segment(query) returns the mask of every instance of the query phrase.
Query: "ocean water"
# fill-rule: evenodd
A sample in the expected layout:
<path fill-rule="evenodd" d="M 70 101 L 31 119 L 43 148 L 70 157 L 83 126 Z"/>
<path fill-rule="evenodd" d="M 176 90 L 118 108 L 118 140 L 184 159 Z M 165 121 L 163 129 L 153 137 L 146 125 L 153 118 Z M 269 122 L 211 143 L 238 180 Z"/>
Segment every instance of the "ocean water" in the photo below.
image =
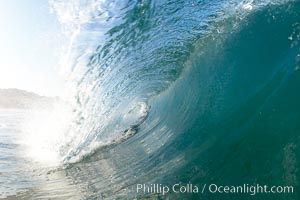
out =
<path fill-rule="evenodd" d="M 0 110 L 0 198 L 9 199 L 216 199 L 261 199 L 296 200 L 300 198 L 299 178 L 300 134 L 300 1 L 284 0 L 215 1 L 175 0 L 110 1 L 52 0 L 51 5 L 62 25 L 64 34 L 70 39 L 63 48 L 62 67 L 70 85 L 69 105 L 67 109 L 61 105 L 54 111 L 34 111 Z M 219 194 L 201 190 L 203 185 L 212 184 L 234 186 L 243 185 L 294 186 L 293 194 Z M 137 184 L 158 184 L 171 186 L 177 183 L 198 185 L 199 193 L 183 193 L 137 192 Z"/>

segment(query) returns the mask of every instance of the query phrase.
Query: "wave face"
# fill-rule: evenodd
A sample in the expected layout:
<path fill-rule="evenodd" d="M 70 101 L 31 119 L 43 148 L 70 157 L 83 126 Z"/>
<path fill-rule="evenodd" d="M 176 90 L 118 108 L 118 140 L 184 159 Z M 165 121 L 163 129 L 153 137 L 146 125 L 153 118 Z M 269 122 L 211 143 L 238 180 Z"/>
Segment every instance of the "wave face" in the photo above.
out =
<path fill-rule="evenodd" d="M 64 32 L 70 39 L 70 43 L 65 47 L 63 64 L 64 70 L 72 85 L 75 119 L 70 129 L 71 135 L 60 148 L 60 153 L 65 163 L 72 163 L 65 168 L 49 173 L 47 177 L 50 182 L 52 191 L 64 191 L 64 197 L 74 197 L 90 199 L 105 198 L 143 198 L 198 199 L 200 194 L 170 194 L 166 196 L 137 194 L 134 188 L 137 183 L 158 183 L 171 185 L 178 182 L 199 184 L 210 183 L 233 185 L 244 183 L 255 183 L 271 185 L 290 185 L 299 186 L 299 167 L 300 95 L 299 91 L 300 81 L 300 3 L 296 1 L 175 1 L 169 0 L 117 1 L 53 0 L 52 6 L 63 26 Z M 299 194 L 289 196 L 279 195 L 259 196 L 264 199 L 299 199 Z M 238 196 L 222 196 L 201 193 L 201 199 L 233 199 Z M 66 173 L 66 181 L 56 178 Z M 239 195 L 238 199 L 248 198 Z M 51 191 L 45 192 L 51 197 Z"/>
<path fill-rule="evenodd" d="M 94 1 L 90 2 L 80 1 L 54 2 L 53 6 L 71 39 L 70 44 L 67 48 L 66 69 L 68 75 L 75 84 L 75 105 L 77 109 L 77 120 L 72 131 L 78 133 L 67 145 L 70 147 L 65 160 L 78 158 L 98 147 L 122 140 L 128 135 L 135 134 L 137 128 L 146 117 L 151 106 L 148 101 L 168 88 L 180 75 L 195 45 L 198 40 L 216 29 L 216 21 L 227 16 L 220 10 L 225 6 L 223 2 L 207 3 L 209 2 L 195 3 L 182 1 L 178 2 L 130 1 Z"/>

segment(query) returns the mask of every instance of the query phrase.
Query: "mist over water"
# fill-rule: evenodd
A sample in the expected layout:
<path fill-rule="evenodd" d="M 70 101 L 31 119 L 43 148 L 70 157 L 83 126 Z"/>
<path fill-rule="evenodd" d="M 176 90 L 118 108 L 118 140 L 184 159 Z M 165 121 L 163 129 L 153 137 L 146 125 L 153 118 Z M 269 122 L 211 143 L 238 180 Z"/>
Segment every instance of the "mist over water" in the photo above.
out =
<path fill-rule="evenodd" d="M 68 81 L 69 93 L 66 102 L 57 104 L 54 109 L 31 111 L 0 110 L 0 182 L 10 183 L 0 187 L 0 198 L 51 199 L 197 199 L 249 199 L 248 195 L 188 194 L 145 194 L 136 192 L 136 184 L 150 184 L 157 183 L 168 185 L 178 183 L 238 185 L 245 184 L 294 185 L 296 193 L 290 194 L 259 194 L 255 199 L 299 199 L 299 164 L 300 98 L 299 94 L 300 76 L 300 5 L 298 1 L 123 1 L 50 0 L 51 5 L 62 26 L 62 32 L 70 39 L 63 48 L 61 66 Z"/>

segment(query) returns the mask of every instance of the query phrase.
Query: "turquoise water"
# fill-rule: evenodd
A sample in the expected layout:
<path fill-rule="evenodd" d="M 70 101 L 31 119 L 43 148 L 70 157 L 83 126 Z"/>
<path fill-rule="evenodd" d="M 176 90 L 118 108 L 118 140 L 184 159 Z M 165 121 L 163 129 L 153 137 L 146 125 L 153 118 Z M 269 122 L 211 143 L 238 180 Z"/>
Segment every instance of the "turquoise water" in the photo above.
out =
<path fill-rule="evenodd" d="M 3 189 L 2 198 L 49 199 L 242 199 L 272 199 L 296 200 L 300 198 L 299 185 L 300 81 L 300 1 L 157 1 L 92 1 L 53 1 L 53 7 L 71 40 L 66 53 L 66 70 L 75 89 L 71 124 L 67 130 L 67 137 L 54 142 L 50 149 L 58 152 L 59 162 L 55 165 L 40 164 L 26 157 L 14 157 L 15 162 L 5 157 L 11 152 L 23 151 L 15 145 L 9 149 L 0 145 L 1 155 L 0 180 L 2 184 L 16 175 L 17 179 Z M 201 189 L 204 184 L 232 185 L 255 184 L 274 186 L 294 186 L 294 192 L 289 194 L 213 194 L 206 189 L 202 194 Z M 177 183 L 199 185 L 200 193 L 141 193 L 136 192 L 137 184 L 159 184 L 171 186 Z M 2 143 L 2 138 L 9 138 L 18 130 L 1 131 L 1 143 L 13 145 L 14 138 Z M 3 176 L 11 165 L 17 166 L 13 173 Z M 18 168 L 22 159 L 26 166 Z"/>

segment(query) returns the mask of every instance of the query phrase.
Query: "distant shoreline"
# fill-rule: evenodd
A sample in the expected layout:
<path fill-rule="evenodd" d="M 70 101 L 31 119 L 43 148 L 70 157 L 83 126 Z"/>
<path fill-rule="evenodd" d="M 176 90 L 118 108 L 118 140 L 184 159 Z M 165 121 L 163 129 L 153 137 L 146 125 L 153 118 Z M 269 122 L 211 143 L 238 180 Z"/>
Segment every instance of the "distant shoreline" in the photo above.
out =
<path fill-rule="evenodd" d="M 57 97 L 51 97 L 41 96 L 32 92 L 24 91 L 26 90 L 14 89 L 0 89 L 0 108 L 3 109 L 8 109 L 6 108 L 13 109 L 22 109 L 41 108 L 46 107 L 53 106 L 54 102 L 58 101 L 60 99 Z"/>

